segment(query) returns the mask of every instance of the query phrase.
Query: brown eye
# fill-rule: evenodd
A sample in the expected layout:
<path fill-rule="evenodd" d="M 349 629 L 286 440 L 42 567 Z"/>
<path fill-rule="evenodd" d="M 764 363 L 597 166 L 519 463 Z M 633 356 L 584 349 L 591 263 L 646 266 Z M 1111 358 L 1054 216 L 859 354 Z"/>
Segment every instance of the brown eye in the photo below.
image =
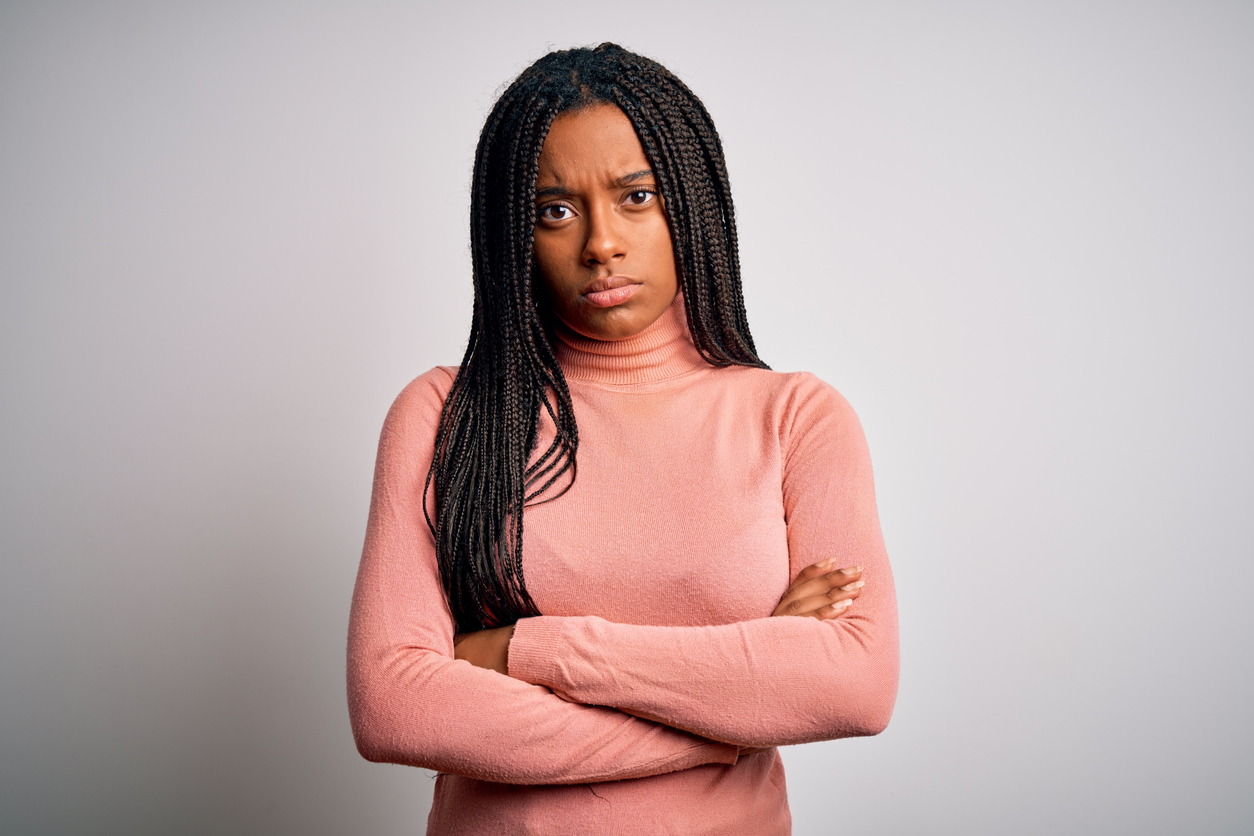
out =
<path fill-rule="evenodd" d="M 655 196 L 654 192 L 647 190 L 637 190 L 628 194 L 626 200 L 627 203 L 638 206 L 646 205 L 653 200 Z"/>
<path fill-rule="evenodd" d="M 566 220 L 573 216 L 573 211 L 570 207 L 560 204 L 553 204 L 544 207 L 540 210 L 539 217 L 541 220 L 553 222 L 562 221 Z"/>

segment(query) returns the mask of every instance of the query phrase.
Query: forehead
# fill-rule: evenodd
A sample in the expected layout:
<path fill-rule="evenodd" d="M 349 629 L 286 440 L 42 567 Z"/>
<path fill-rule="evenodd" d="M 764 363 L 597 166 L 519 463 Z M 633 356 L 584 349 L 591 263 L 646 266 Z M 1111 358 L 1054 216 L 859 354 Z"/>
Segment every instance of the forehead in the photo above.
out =
<path fill-rule="evenodd" d="M 555 183 L 572 184 L 582 180 L 612 179 L 650 167 L 631 122 L 616 105 L 601 104 L 575 111 L 564 113 L 555 118 L 543 146 L 539 160 L 538 185 Z"/>

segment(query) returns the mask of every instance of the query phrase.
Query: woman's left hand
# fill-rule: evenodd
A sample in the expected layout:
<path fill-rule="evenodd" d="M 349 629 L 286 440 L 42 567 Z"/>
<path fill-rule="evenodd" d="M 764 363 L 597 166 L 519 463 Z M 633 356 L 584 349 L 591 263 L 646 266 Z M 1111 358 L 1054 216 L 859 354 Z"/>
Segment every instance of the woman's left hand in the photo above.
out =
<path fill-rule="evenodd" d="M 508 646 L 514 630 L 513 624 L 508 626 L 455 635 L 454 642 L 454 659 L 467 661 L 476 666 L 508 675 Z"/>
<path fill-rule="evenodd" d="M 862 566 L 834 569 L 835 558 L 830 558 L 803 569 L 782 598 L 772 616 L 805 616 L 823 620 L 833 619 L 847 612 L 863 587 Z"/>

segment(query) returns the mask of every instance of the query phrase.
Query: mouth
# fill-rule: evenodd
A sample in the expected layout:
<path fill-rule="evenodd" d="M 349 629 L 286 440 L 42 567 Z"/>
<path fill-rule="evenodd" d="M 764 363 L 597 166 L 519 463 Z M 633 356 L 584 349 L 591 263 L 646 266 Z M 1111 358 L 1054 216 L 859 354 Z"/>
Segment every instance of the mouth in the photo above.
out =
<path fill-rule="evenodd" d="M 592 306 L 602 308 L 612 307 L 621 304 L 629 299 L 643 287 L 643 283 L 625 276 L 614 275 L 593 281 L 581 295 L 582 299 Z"/>

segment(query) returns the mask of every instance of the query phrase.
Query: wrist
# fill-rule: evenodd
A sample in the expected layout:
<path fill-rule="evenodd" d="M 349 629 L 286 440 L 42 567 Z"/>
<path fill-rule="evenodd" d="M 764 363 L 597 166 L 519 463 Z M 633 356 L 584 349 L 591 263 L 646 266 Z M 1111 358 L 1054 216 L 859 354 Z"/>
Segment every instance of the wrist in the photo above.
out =
<path fill-rule="evenodd" d="M 544 685 L 551 688 L 560 684 L 556 681 L 554 660 L 557 659 L 561 619 L 541 616 L 521 619 L 514 626 L 507 649 L 507 669 L 511 677 L 533 684 Z"/>

